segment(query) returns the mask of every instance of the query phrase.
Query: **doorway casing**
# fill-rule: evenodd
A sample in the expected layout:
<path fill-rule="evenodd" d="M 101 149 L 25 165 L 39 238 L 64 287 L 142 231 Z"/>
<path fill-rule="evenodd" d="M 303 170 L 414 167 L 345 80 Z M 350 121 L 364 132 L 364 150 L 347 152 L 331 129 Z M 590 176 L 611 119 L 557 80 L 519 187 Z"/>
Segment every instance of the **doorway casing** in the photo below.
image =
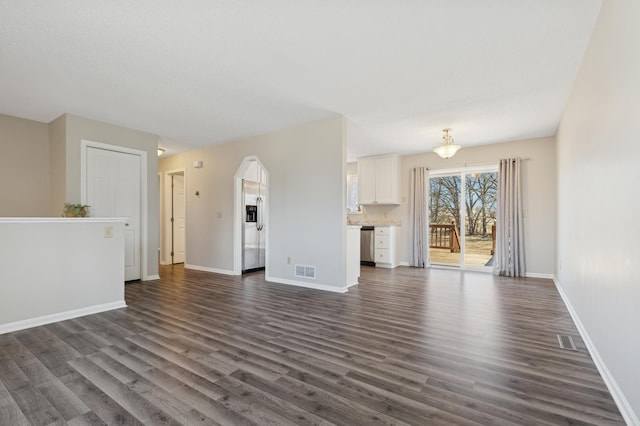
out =
<path fill-rule="evenodd" d="M 171 198 L 173 190 L 172 189 L 172 177 L 177 175 L 182 177 L 183 175 L 185 191 L 187 186 L 187 173 L 185 168 L 178 168 L 180 169 L 170 170 L 163 173 L 163 189 L 162 232 L 161 239 L 163 243 L 161 251 L 161 264 L 165 265 L 169 265 L 172 263 L 171 256 L 171 227 L 172 205 Z M 187 213 L 186 204 L 186 197 L 184 197 L 185 229 L 185 240 L 186 238 L 186 217 Z M 186 240 L 185 242 L 185 264 L 186 262 Z"/>
<path fill-rule="evenodd" d="M 141 231 L 140 235 L 141 243 L 141 252 L 140 256 L 141 262 L 141 281 L 159 279 L 159 275 L 150 276 L 148 272 L 148 241 L 149 237 L 148 226 L 148 191 L 147 168 L 147 152 L 140 150 L 114 145 L 82 139 L 80 146 L 81 151 L 80 160 L 80 184 L 81 204 L 87 204 L 87 157 L 88 149 L 94 148 L 135 155 L 140 156 L 140 198 L 141 202 L 140 211 L 140 223 Z"/>

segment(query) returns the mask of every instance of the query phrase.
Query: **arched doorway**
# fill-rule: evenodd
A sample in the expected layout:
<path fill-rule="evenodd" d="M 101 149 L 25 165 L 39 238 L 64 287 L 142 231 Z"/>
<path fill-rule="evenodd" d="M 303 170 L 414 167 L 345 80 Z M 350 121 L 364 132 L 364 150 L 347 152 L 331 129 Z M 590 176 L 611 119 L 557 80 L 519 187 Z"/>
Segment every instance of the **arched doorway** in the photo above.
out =
<path fill-rule="evenodd" d="M 268 214 L 269 199 L 268 172 L 257 156 L 250 156 L 244 158 L 235 175 L 234 184 L 234 264 L 234 274 L 239 275 L 245 270 L 256 270 L 268 267 L 269 218 Z M 255 192 L 251 193 L 251 188 L 255 188 Z M 259 264 L 252 263 L 255 259 Z"/>

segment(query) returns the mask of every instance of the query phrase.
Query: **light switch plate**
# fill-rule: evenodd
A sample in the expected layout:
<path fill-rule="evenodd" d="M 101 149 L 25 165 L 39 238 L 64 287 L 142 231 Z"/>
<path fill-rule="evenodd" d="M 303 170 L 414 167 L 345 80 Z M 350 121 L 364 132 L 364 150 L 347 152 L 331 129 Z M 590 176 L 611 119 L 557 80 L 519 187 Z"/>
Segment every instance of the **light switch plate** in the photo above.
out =
<path fill-rule="evenodd" d="M 113 227 L 111 226 L 105 226 L 104 229 L 104 238 L 112 238 L 113 236 Z"/>

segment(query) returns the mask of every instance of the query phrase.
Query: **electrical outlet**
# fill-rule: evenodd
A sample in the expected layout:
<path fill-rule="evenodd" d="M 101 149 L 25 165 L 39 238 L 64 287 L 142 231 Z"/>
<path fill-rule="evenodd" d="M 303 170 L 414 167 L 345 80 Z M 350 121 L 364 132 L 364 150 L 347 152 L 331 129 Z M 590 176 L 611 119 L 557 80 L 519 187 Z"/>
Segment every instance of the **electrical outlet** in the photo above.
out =
<path fill-rule="evenodd" d="M 113 236 L 113 227 L 111 226 L 105 226 L 104 229 L 104 238 L 112 238 Z"/>
<path fill-rule="evenodd" d="M 288 257 L 287 260 L 287 264 L 291 264 L 291 257 Z"/>
<path fill-rule="evenodd" d="M 216 217 L 219 219 L 221 219 L 223 215 L 222 212 L 223 211 L 216 211 Z"/>

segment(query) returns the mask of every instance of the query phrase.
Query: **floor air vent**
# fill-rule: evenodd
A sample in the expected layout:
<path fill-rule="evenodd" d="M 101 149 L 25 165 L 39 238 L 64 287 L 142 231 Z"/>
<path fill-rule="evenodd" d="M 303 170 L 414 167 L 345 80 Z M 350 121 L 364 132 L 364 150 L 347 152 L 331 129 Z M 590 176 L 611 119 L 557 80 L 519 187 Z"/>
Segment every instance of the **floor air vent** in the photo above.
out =
<path fill-rule="evenodd" d="M 557 335 L 558 341 L 561 348 L 564 349 L 568 350 L 577 351 L 577 349 L 573 340 L 571 336 L 565 335 Z"/>
<path fill-rule="evenodd" d="M 298 277 L 310 279 L 315 279 L 316 277 L 316 267 L 314 266 L 302 265 L 295 265 L 295 276 Z"/>

